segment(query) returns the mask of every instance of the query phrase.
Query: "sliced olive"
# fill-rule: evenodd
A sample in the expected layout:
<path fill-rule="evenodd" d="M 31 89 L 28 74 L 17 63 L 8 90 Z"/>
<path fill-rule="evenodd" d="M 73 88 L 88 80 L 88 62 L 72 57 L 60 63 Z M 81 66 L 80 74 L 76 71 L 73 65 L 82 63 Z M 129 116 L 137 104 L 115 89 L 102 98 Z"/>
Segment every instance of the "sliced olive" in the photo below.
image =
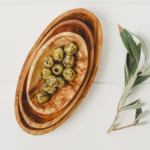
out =
<path fill-rule="evenodd" d="M 61 75 L 63 71 L 63 66 L 60 64 L 55 64 L 52 68 L 52 72 L 56 75 Z"/>

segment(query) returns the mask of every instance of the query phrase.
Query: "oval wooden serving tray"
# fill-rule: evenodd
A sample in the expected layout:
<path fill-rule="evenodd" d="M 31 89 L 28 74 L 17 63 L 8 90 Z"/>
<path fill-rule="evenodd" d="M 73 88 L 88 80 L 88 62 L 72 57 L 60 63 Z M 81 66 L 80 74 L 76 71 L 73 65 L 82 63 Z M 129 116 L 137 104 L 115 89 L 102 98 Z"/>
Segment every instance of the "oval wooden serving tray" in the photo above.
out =
<path fill-rule="evenodd" d="M 78 91 L 85 77 L 87 71 L 88 63 L 88 54 L 86 44 L 83 38 L 80 36 L 74 33 L 70 32 L 63 32 L 56 35 L 45 43 L 38 52 L 33 61 L 29 72 L 27 83 L 27 93 L 28 101 L 32 108 L 39 113 L 44 114 L 51 114 L 56 112 L 60 110 L 66 106 L 73 98 Z M 76 76 L 74 80 L 67 83 L 67 85 L 57 90 L 56 93 L 51 96 L 49 101 L 43 104 L 41 104 L 37 103 L 35 95 L 39 92 L 42 91 L 44 81 L 41 78 L 41 69 L 44 68 L 44 60 L 47 56 L 51 56 L 53 55 L 53 51 L 54 49 L 59 47 L 63 47 L 69 43 L 69 42 L 73 42 L 77 45 L 78 49 L 75 56 L 75 64 L 73 68 L 76 74 Z"/>
<path fill-rule="evenodd" d="M 54 35 L 57 34 L 62 31 L 71 31 L 80 34 L 80 36 L 84 37 L 84 39 L 86 43 L 88 48 L 89 60 L 88 68 L 86 76 L 82 85 L 80 89 L 71 102 L 64 108 L 62 110 L 52 114 L 48 115 L 43 115 L 36 112 L 32 109 L 28 103 L 25 90 L 26 90 L 26 79 L 24 79 L 23 85 L 21 88 L 20 86 L 19 102 L 20 109 L 23 116 L 26 122 L 31 126 L 35 128 L 45 128 L 54 124 L 59 121 L 62 117 L 64 117 L 77 101 L 80 96 L 82 93 L 86 85 L 92 70 L 93 62 L 94 48 L 92 34 L 88 27 L 83 23 L 81 21 L 75 20 L 68 20 L 63 22 L 62 22 L 57 25 L 45 36 L 37 47 L 33 52 L 38 51 L 41 46 L 44 43 Z M 24 75 L 28 72 L 30 67 L 32 63 L 32 60 L 31 62 L 29 58 L 28 60 L 28 64 L 25 69 L 25 71 L 27 67 L 29 69 L 22 74 Z M 30 57 L 32 58 L 32 54 Z M 28 75 L 28 74 L 26 75 L 27 77 Z M 23 91 L 23 92 L 20 91 L 24 90 Z M 30 61 L 30 66 L 29 64 Z"/>
<path fill-rule="evenodd" d="M 66 12 L 58 17 L 46 28 L 33 47 L 28 56 L 23 67 L 19 78 L 16 92 L 15 103 L 15 112 L 17 121 L 21 128 L 26 132 L 33 135 L 40 135 L 45 134 L 54 130 L 64 123 L 72 114 L 80 104 L 83 100 L 90 88 L 92 84 L 98 68 L 101 54 L 102 46 L 102 29 L 100 24 L 98 20 L 94 14 L 87 10 L 83 9 L 75 9 L 67 12 Z M 36 47 L 40 44 L 41 41 L 51 29 L 59 23 L 66 20 L 70 20 L 68 19 L 77 19 L 84 22 L 90 29 L 92 31 L 94 43 L 95 50 L 94 53 L 94 64 L 90 78 L 87 85 L 84 90 L 79 100 L 78 101 L 74 106 L 68 113 L 65 117 L 60 120 L 59 122 L 52 126 L 44 129 L 37 129 L 32 127 L 26 123 L 21 113 L 19 105 L 19 95 L 21 91 L 20 86 L 21 88 L 20 83 L 22 82 L 23 72 L 28 61 L 28 60 L 34 51 Z"/>

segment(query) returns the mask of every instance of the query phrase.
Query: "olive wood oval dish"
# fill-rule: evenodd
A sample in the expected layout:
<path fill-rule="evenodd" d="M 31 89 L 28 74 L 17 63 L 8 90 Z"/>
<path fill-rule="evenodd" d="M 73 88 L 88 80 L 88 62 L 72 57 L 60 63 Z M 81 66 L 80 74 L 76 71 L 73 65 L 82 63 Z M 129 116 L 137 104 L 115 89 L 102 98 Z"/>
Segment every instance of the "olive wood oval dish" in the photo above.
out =
<path fill-rule="evenodd" d="M 47 115 L 45 115 L 38 113 L 32 109 L 28 102 L 26 94 L 26 86 L 27 82 L 26 78 L 22 84 L 22 87 L 19 88 L 23 90 L 20 90 L 19 102 L 20 110 L 27 124 L 34 128 L 46 128 L 56 123 L 67 114 L 70 110 L 75 104 L 79 98 L 83 91 L 86 85 L 92 70 L 93 62 L 94 50 L 93 39 L 92 34 L 90 30 L 83 22 L 76 20 L 68 20 L 62 22 L 57 25 L 45 36 L 37 47 L 32 54 L 28 60 L 28 64 L 26 64 L 26 68 L 23 73 L 27 78 L 28 74 L 29 73 L 27 73 L 31 66 L 32 62 L 33 61 L 29 61 L 37 54 L 34 52 L 38 52 L 42 45 L 51 38 L 55 35 L 64 31 L 70 31 L 80 35 L 85 41 L 87 46 L 88 52 L 88 69 L 84 80 L 80 88 L 80 89 L 70 103 L 61 110 L 55 113 Z M 28 70 L 26 70 L 27 69 L 28 67 Z"/>
<path fill-rule="evenodd" d="M 63 32 L 56 35 L 45 43 L 38 52 L 35 58 L 34 59 L 29 72 L 27 83 L 27 93 L 28 101 L 32 108 L 39 113 L 44 114 L 51 114 L 56 112 L 60 110 L 64 107 L 70 102 L 77 92 L 83 81 L 86 74 L 87 69 L 88 65 L 88 54 L 86 44 L 83 38 L 80 36 L 74 33 L 70 32 Z M 47 56 L 51 56 L 53 55 L 53 51 L 54 49 L 59 47 L 63 47 L 69 43 L 69 42 L 73 42 L 77 45 L 78 49 L 75 56 L 75 64 L 73 68 L 76 74 L 76 76 L 74 80 L 73 81 L 69 81 L 67 85 L 62 88 L 58 89 L 55 94 L 53 94 L 48 102 L 41 104 L 37 103 L 35 95 L 39 92 L 42 91 L 44 81 L 41 78 L 41 69 L 44 68 L 44 60 Z"/>
<path fill-rule="evenodd" d="M 15 100 L 15 111 L 16 119 L 19 125 L 22 129 L 24 131 L 29 134 L 34 135 L 40 135 L 48 133 L 58 128 L 59 127 L 71 116 L 81 103 L 85 97 L 89 90 L 94 80 L 99 64 L 101 56 L 102 46 L 103 41 L 102 28 L 100 23 L 96 16 L 91 12 L 85 9 L 79 8 L 81 9 L 74 9 L 66 12 L 59 16 L 51 23 L 48 26 L 43 32 L 36 42 L 28 55 L 21 71 L 17 86 Z M 60 121 L 53 125 L 46 128 L 42 129 L 35 128 L 26 123 L 20 109 L 22 105 L 20 104 L 24 102 L 23 100 L 21 103 L 21 98 L 26 96 L 26 92 L 23 93 L 24 84 L 25 82 L 28 69 L 28 62 L 30 59 L 30 57 L 34 57 L 35 50 L 41 43 L 42 39 L 57 25 L 63 21 L 66 21 L 72 19 L 76 19 L 81 21 L 87 25 L 91 31 L 93 36 L 94 46 L 94 52 L 93 67 L 91 73 L 91 75 L 85 88 L 78 101 L 77 102 L 70 110 Z M 31 113 L 29 113 L 30 117 L 32 116 L 32 118 L 37 117 Z M 26 103 L 26 98 L 25 101 Z"/>

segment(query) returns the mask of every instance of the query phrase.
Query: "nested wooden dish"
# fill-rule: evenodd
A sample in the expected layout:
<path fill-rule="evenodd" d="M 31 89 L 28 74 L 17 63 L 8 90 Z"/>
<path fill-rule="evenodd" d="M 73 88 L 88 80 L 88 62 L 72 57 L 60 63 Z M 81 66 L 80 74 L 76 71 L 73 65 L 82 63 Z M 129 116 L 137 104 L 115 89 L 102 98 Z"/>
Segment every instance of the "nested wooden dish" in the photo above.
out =
<path fill-rule="evenodd" d="M 68 30 L 79 34 L 83 37 L 86 42 L 88 48 L 89 60 L 88 68 L 86 76 L 82 85 L 80 89 L 71 102 L 63 109 L 62 110 L 52 114 L 48 115 L 41 115 L 41 114 L 36 112 L 32 109 L 28 103 L 25 90 L 26 90 L 26 79 L 24 78 L 23 86 L 19 88 L 22 93 L 20 91 L 19 99 L 19 104 L 21 112 L 26 122 L 31 126 L 35 128 L 45 128 L 54 124 L 59 121 L 62 117 L 64 117 L 77 101 L 80 96 L 82 93 L 90 76 L 93 63 L 94 48 L 92 34 L 88 27 L 83 23 L 81 21 L 75 20 L 68 20 L 63 22 L 62 22 L 56 26 L 43 38 L 41 42 L 33 52 L 38 51 L 42 44 L 46 42 L 47 40 L 48 39 L 59 32 L 68 31 Z M 27 72 L 28 72 L 30 67 L 32 63 L 32 59 L 28 59 L 28 65 L 26 65 L 26 70 L 23 75 L 24 75 L 28 76 Z M 34 53 L 29 57 L 33 59 L 33 55 L 37 55 Z"/>
<path fill-rule="evenodd" d="M 85 77 L 87 71 L 88 65 L 88 53 L 86 44 L 83 38 L 77 34 L 70 32 L 63 32 L 56 35 L 45 43 L 40 49 L 36 55 L 32 63 L 29 73 L 27 83 L 27 95 L 28 101 L 30 105 L 33 109 L 39 113 L 44 114 L 51 114 L 57 112 L 66 106 L 73 98 L 78 91 Z M 63 47 L 69 43 L 69 42 L 73 42 L 77 45 L 78 49 L 75 55 L 75 64 L 73 68 L 74 72 L 75 71 L 76 75 L 75 79 L 73 81 L 69 81 L 66 86 L 57 90 L 55 94 L 51 95 L 50 99 L 48 102 L 41 104 L 37 103 L 35 95 L 39 92 L 42 91 L 44 82 L 41 78 L 41 71 L 44 67 L 44 60 L 47 56 L 51 56 L 53 55 L 53 51 L 54 49 L 59 47 Z"/>
<path fill-rule="evenodd" d="M 28 133 L 34 135 L 39 135 L 47 133 L 54 130 L 65 122 L 71 115 L 76 109 L 82 101 L 86 95 L 90 88 L 92 84 L 98 68 L 101 54 L 102 44 L 102 29 L 100 24 L 98 20 L 94 14 L 87 10 L 83 9 L 73 9 L 75 10 L 71 10 L 61 15 L 52 22 L 45 30 L 39 38 L 33 47 L 28 56 L 22 69 L 18 82 L 17 91 L 16 89 L 15 108 L 15 112 L 18 123 L 23 130 Z M 94 45 L 95 48 L 94 53 L 94 63 L 90 78 L 81 96 L 77 102 L 73 107 L 67 114 L 64 118 L 63 118 L 57 123 L 56 124 L 46 128 L 42 129 L 37 129 L 32 127 L 26 123 L 22 114 L 20 110 L 19 104 L 19 100 L 20 92 L 22 95 L 21 83 L 25 81 L 24 75 L 23 73 L 26 67 L 28 60 L 30 57 L 34 52 L 35 48 L 39 45 L 41 41 L 47 34 L 51 29 L 59 23 L 66 20 L 70 20 L 68 19 L 77 19 L 84 22 L 90 29 L 93 35 Z M 25 95 L 25 93 L 22 94 Z M 22 78 L 23 76 L 23 80 Z"/>

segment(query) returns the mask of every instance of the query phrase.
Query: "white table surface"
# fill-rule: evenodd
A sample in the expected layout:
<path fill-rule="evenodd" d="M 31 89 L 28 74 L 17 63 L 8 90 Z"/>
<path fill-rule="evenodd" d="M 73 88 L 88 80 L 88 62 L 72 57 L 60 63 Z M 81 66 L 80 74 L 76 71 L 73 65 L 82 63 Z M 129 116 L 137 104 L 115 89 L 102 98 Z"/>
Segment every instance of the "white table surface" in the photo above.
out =
<path fill-rule="evenodd" d="M 144 1 L 140 0 L 124 1 L 126 0 L 116 1 L 114 0 L 110 1 L 98 0 L 94 2 L 80 1 L 53 1 L 51 2 L 47 0 L 38 2 L 25 0 L 16 1 L 12 0 L 8 1 L 0 1 L 0 92 L 1 96 L 0 101 L 1 102 L 0 109 L 0 150 L 72 150 L 150 150 L 150 133 L 149 114 L 141 120 L 149 122 L 146 126 L 133 127 L 108 134 L 106 133 L 112 122 L 116 113 L 116 108 L 121 94 L 122 94 L 124 83 L 124 74 L 123 67 L 126 50 L 121 40 L 118 30 L 118 23 L 122 26 L 143 38 L 147 45 L 148 51 L 148 59 L 150 62 L 150 1 L 146 0 Z M 62 13 L 73 8 L 85 8 L 93 12 L 97 16 L 101 23 L 103 30 L 103 38 L 104 40 L 101 60 L 98 72 L 94 82 L 89 92 L 84 100 L 74 113 L 63 125 L 53 132 L 40 136 L 32 136 L 25 133 L 18 125 L 15 118 L 14 109 L 14 101 L 17 82 L 22 66 L 28 53 L 41 33 L 52 20 Z M 128 102 L 135 100 L 139 98 L 147 104 L 142 108 L 145 110 L 150 108 L 150 78 L 146 82 L 135 88 L 135 92 L 130 96 Z M 135 112 L 132 110 L 123 114 L 119 121 L 123 126 L 133 122 Z"/>

